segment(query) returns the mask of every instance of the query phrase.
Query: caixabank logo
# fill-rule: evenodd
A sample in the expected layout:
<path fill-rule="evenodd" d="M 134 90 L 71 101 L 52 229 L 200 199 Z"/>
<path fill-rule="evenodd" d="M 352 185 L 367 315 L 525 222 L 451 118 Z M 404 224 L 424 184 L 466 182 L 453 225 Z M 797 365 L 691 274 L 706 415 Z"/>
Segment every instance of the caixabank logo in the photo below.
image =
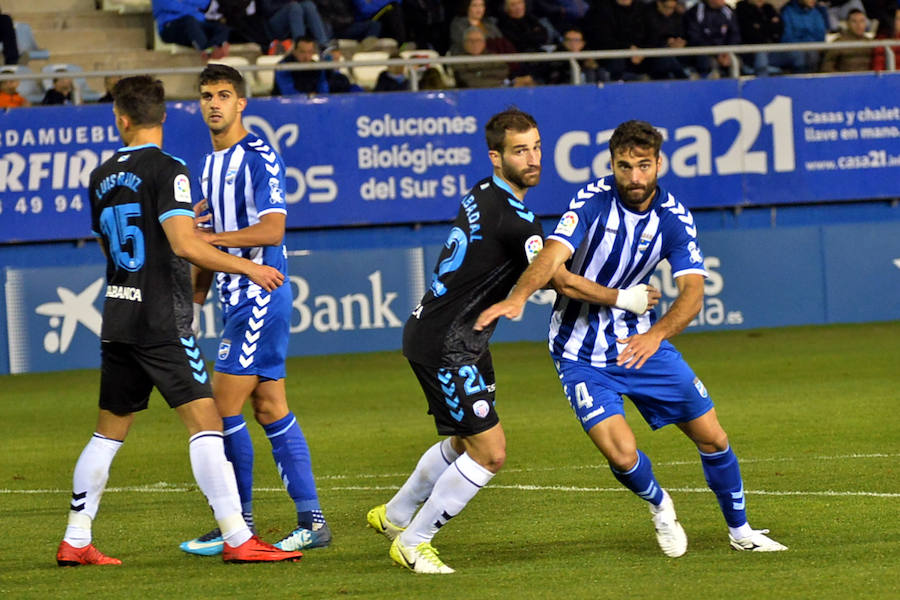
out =
<path fill-rule="evenodd" d="M 102 322 L 103 293 L 106 288 L 102 264 L 80 267 L 28 269 L 7 269 L 5 290 L 10 368 L 10 373 L 92 367 L 99 364 L 98 340 Z"/>

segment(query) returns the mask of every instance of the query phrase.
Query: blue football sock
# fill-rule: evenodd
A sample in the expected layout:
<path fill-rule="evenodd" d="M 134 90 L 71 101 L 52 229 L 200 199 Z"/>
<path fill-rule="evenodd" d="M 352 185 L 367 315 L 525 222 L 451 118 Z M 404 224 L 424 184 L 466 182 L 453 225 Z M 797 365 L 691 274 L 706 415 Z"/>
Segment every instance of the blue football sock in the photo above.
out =
<path fill-rule="evenodd" d="M 232 463 L 238 487 L 242 511 L 246 521 L 249 514 L 250 518 L 248 526 L 252 523 L 252 496 L 254 451 L 251 439 L 243 415 L 240 414 L 223 418 L 224 440 L 225 453 L 228 461 Z"/>
<path fill-rule="evenodd" d="M 655 478 L 652 468 L 652 464 L 650 460 L 642 451 L 637 449 L 638 460 L 634 467 L 626 472 L 621 472 L 611 467 L 613 473 L 617 480 L 640 497 L 655 505 L 659 505 L 663 499 L 663 493 L 661 488 Z"/>
<path fill-rule="evenodd" d="M 704 474 L 709 487 L 715 493 L 724 517 L 729 527 L 739 527 L 747 523 L 744 490 L 737 457 L 729 446 L 726 450 L 714 453 L 700 453 Z"/>
<path fill-rule="evenodd" d="M 293 414 L 289 412 L 285 417 L 263 427 L 272 446 L 272 452 L 280 475 L 290 496 L 295 504 L 299 520 L 305 521 L 300 514 L 320 510 L 307 442 Z"/>

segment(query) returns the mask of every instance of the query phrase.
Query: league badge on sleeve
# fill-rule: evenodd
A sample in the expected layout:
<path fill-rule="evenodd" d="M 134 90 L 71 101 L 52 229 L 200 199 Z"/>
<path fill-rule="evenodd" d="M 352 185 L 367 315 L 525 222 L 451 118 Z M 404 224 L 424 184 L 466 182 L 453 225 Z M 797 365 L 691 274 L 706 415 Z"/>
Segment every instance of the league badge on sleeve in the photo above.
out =
<path fill-rule="evenodd" d="M 579 221 L 578 215 L 572 211 L 566 211 L 561 217 L 554 232 L 556 234 L 568 237 L 573 234 Z"/>
<path fill-rule="evenodd" d="M 534 260 L 543 247 L 543 240 L 541 236 L 537 235 L 533 235 L 528 238 L 525 243 L 525 253 L 529 264 Z"/>
<path fill-rule="evenodd" d="M 191 204 L 191 193 L 189 181 L 187 176 L 183 174 L 178 174 L 174 180 L 174 197 L 176 201 Z"/>
<path fill-rule="evenodd" d="M 702 382 L 699 378 L 695 377 L 693 381 L 694 386 L 701 397 L 708 398 L 708 394 L 707 390 Z"/>

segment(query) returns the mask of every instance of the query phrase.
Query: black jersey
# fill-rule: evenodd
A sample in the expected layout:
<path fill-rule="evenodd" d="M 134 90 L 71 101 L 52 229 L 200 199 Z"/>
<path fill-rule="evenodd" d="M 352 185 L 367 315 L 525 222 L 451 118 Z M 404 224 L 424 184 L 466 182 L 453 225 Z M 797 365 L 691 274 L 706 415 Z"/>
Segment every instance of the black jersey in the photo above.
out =
<path fill-rule="evenodd" d="M 173 341 L 191 335 L 192 305 L 192 287 L 189 262 L 174 254 L 162 227 L 162 222 L 175 215 L 193 216 L 188 170 L 182 161 L 163 152 L 155 144 L 121 149 L 90 175 L 90 194 L 93 233 L 99 237 L 107 256 L 107 286 L 101 334 L 101 340 L 147 345 Z"/>
<path fill-rule="evenodd" d="M 506 182 L 496 177 L 481 180 L 462 200 L 458 214 L 431 278 L 430 287 L 406 323 L 403 336 L 403 353 L 410 360 L 428 366 L 458 366 L 475 363 L 487 350 L 495 324 L 478 333 L 472 329 L 478 315 L 489 306 L 506 298 L 518 278 L 543 245 L 542 228 L 536 216 L 519 201 Z"/>

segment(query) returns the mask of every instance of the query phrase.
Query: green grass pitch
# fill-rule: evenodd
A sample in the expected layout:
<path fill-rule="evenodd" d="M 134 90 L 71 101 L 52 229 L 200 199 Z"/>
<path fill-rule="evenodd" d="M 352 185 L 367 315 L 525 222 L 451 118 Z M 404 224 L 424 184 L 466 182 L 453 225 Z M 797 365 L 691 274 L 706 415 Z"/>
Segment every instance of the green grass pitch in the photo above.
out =
<path fill-rule="evenodd" d="M 54 555 L 65 526 L 73 465 L 94 427 L 98 375 L 96 370 L 0 377 L 0 596 L 7 598 L 655 598 L 899 598 L 900 589 L 900 322 L 686 334 L 674 341 L 710 391 L 742 466 L 751 524 L 791 547 L 787 553 L 757 554 L 732 552 L 715 499 L 706 487 L 695 448 L 673 426 L 652 433 L 629 404 L 628 417 L 663 486 L 670 490 L 690 541 L 686 556 L 669 560 L 657 548 L 646 504 L 620 488 L 570 412 L 543 343 L 496 344 L 497 404 L 508 439 L 507 467 L 434 540 L 442 558 L 458 572 L 449 576 L 416 575 L 392 566 L 386 540 L 365 527 L 366 510 L 389 499 L 426 447 L 437 439 L 418 386 L 399 352 L 290 359 L 288 396 L 310 444 L 322 505 L 336 538 L 332 548 L 308 551 L 298 564 L 225 565 L 218 559 L 184 555 L 176 545 L 213 527 L 211 515 L 190 474 L 185 429 L 157 395 L 137 420 L 114 465 L 93 532 L 99 549 L 124 561 L 121 567 L 57 568 Z M 294 526 L 293 507 L 279 480 L 260 427 L 250 425 L 256 448 L 255 514 L 262 537 L 273 542 Z"/>

